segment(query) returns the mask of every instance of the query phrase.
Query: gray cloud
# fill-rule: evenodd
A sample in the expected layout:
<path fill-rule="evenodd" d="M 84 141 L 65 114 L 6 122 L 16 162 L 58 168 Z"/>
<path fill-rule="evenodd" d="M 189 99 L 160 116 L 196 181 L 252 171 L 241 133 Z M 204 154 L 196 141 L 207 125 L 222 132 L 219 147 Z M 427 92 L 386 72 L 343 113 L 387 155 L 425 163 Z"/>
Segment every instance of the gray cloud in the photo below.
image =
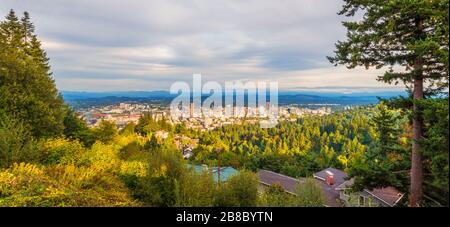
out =
<path fill-rule="evenodd" d="M 139 90 L 168 89 L 171 83 L 178 80 L 190 80 L 193 73 L 202 73 L 205 79 L 222 81 L 235 79 L 278 80 L 281 87 L 286 89 L 305 86 L 360 86 L 359 79 L 342 81 L 331 78 L 335 74 L 345 74 L 347 79 L 363 74 L 364 86 L 385 86 L 375 81 L 376 74 L 359 71 L 346 71 L 341 68 L 333 69 L 324 57 L 332 53 L 336 41 L 345 37 L 345 31 L 339 22 L 344 19 L 336 14 L 343 2 L 334 0 L 253 0 L 245 1 L 233 0 L 221 1 L 199 0 L 164 0 L 138 1 L 98 0 L 94 1 L 42 0 L 37 1 L 29 0 L 2 0 L 0 12 L 5 15 L 11 7 L 18 13 L 29 12 L 51 60 L 52 68 L 58 87 L 63 90 Z"/>

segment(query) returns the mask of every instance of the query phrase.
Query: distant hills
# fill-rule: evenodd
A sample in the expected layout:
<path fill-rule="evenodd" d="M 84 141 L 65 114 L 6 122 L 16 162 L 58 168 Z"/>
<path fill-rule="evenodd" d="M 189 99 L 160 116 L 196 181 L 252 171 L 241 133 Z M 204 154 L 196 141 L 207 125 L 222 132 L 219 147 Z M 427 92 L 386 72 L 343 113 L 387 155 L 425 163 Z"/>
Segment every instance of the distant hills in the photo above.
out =
<path fill-rule="evenodd" d="M 306 92 L 284 91 L 279 91 L 278 103 L 283 105 L 290 104 L 307 105 L 318 104 L 333 104 L 342 106 L 351 105 L 360 105 L 373 104 L 379 102 L 378 97 L 383 98 L 393 97 L 406 94 L 405 92 L 397 91 L 388 91 L 368 93 L 350 93 L 352 94 L 334 93 Z M 62 95 L 67 103 L 75 107 L 86 107 L 98 105 L 105 105 L 114 104 L 122 102 L 146 102 L 169 103 L 176 95 L 171 94 L 167 91 L 132 91 L 110 92 L 89 92 L 67 91 L 62 91 Z"/>

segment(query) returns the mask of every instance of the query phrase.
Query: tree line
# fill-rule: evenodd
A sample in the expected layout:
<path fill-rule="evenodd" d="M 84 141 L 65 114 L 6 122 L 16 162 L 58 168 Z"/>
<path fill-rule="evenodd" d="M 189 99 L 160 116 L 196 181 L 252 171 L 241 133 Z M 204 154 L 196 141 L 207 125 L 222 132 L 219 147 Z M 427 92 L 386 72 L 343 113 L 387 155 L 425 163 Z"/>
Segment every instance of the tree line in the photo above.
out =
<path fill-rule="evenodd" d="M 295 177 L 306 177 L 323 168 L 334 167 L 347 171 L 355 180 L 354 190 L 391 185 L 408 194 L 411 206 L 448 206 L 448 145 L 448 1 L 360 1 L 346 0 L 341 15 L 352 16 L 361 9 L 364 13 L 362 21 L 343 23 L 348 31 L 348 40 L 337 43 L 335 56 L 329 58 L 334 64 L 344 64 L 351 68 L 358 66 L 375 67 L 392 67 L 379 79 L 386 82 L 405 82 L 410 95 L 386 100 L 375 106 L 366 106 L 325 116 L 304 116 L 293 122 L 282 122 L 272 129 L 262 129 L 253 124 L 232 125 L 205 132 L 196 131 L 181 125 L 169 125 L 166 120 L 154 120 L 151 115 L 144 115 L 137 124 L 129 124 L 120 132 L 113 122 L 102 121 L 96 128 L 89 128 L 64 101 L 55 85 L 48 58 L 35 32 L 28 13 L 19 18 L 12 9 L 0 25 L 0 145 L 0 206 L 245 206 L 318 205 L 322 197 L 314 184 L 307 184 L 298 190 L 299 197 L 292 198 L 281 192 L 277 184 L 258 194 L 258 183 L 254 172 L 258 169 L 267 169 Z M 197 174 L 188 168 L 175 144 L 175 134 L 200 139 L 190 163 L 216 166 L 219 158 L 223 165 L 233 166 L 241 171 L 224 184 L 216 184 L 209 173 Z M 170 135 L 162 141 L 155 136 L 156 130 L 166 130 Z M 405 72 L 395 72 L 393 66 L 405 66 Z"/>

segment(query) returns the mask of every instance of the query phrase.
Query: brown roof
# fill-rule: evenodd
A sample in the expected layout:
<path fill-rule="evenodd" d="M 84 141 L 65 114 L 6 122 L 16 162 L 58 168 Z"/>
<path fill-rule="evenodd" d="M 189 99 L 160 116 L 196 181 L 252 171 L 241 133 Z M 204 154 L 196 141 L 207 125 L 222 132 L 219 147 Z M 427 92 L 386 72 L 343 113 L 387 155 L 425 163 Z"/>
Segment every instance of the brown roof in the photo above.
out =
<path fill-rule="evenodd" d="M 391 186 L 387 186 L 389 187 L 378 188 L 372 189 L 374 190 L 364 189 L 365 193 L 366 192 L 375 198 L 375 199 L 380 201 L 391 207 L 396 205 L 401 199 L 403 197 L 404 193 L 402 193 L 395 188 Z M 352 186 L 354 182 L 354 181 L 353 177 L 352 179 L 346 181 L 342 183 L 342 184 L 335 188 L 335 190 L 343 190 Z"/>
<path fill-rule="evenodd" d="M 297 179 L 267 170 L 259 170 L 258 173 L 259 180 L 261 183 L 269 186 L 274 184 L 278 184 L 283 187 L 285 191 L 290 193 L 295 194 L 295 190 L 296 186 L 299 182 L 303 182 L 303 179 Z"/>
<path fill-rule="evenodd" d="M 344 172 L 338 169 L 332 168 L 331 167 L 320 171 L 313 174 L 313 177 L 320 180 L 325 181 L 329 172 L 333 174 L 334 184 L 333 183 L 333 188 L 338 186 L 344 182 L 345 182 L 348 175 Z"/>
<path fill-rule="evenodd" d="M 325 205 L 329 207 L 340 207 L 343 205 L 338 202 L 340 197 L 340 195 L 339 191 L 336 191 L 333 186 L 327 185 L 326 182 L 318 179 L 315 179 L 322 188 L 323 194 L 325 198 Z"/>
<path fill-rule="evenodd" d="M 400 192 L 395 188 L 391 186 L 386 187 L 382 188 L 378 188 L 371 190 L 366 190 L 368 189 L 363 190 L 365 191 L 373 196 L 379 200 L 380 200 L 390 206 L 395 206 L 398 202 L 402 198 L 404 194 Z"/>
<path fill-rule="evenodd" d="M 350 187 L 353 183 L 353 179 L 345 180 L 348 175 L 344 172 L 338 169 L 332 168 L 328 168 L 313 174 L 313 176 L 322 187 L 327 206 L 334 207 L 343 206 L 339 202 L 339 191 Z M 278 184 L 283 187 L 286 192 L 295 194 L 295 189 L 298 183 L 304 182 L 303 178 L 298 179 L 270 171 L 266 170 L 259 170 L 258 175 L 259 179 L 262 184 L 269 185 Z M 404 194 L 400 192 L 394 187 L 389 186 L 387 187 L 374 189 L 372 190 L 365 189 L 363 190 L 371 195 L 376 199 L 390 206 L 395 206 L 400 201 Z M 329 186 L 325 181 L 329 173 L 333 174 L 334 184 Z"/>
<path fill-rule="evenodd" d="M 338 201 L 340 196 L 339 191 L 336 191 L 335 188 L 342 184 L 345 180 L 345 179 L 348 175 L 344 172 L 338 169 L 332 168 L 331 167 L 320 171 L 313 174 L 313 176 L 320 184 L 324 193 L 325 199 L 326 201 L 326 205 L 332 207 L 337 207 L 342 206 Z M 332 176 L 333 174 L 334 184 L 330 185 L 328 185 L 325 181 L 327 177 L 331 172 Z"/>

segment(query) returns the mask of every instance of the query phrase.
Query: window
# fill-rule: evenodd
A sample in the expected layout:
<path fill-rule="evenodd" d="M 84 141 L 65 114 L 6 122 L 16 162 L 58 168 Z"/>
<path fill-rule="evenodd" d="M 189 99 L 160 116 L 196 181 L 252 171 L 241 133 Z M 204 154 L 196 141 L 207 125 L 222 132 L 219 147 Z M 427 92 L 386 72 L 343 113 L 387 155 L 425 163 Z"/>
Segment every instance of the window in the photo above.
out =
<path fill-rule="evenodd" d="M 366 202 L 367 198 L 363 196 L 360 196 L 359 199 L 359 205 L 361 206 L 365 206 L 366 204 Z"/>
<path fill-rule="evenodd" d="M 348 189 L 344 189 L 343 191 L 343 195 L 348 196 L 350 195 L 348 194 L 350 194 Z"/>

